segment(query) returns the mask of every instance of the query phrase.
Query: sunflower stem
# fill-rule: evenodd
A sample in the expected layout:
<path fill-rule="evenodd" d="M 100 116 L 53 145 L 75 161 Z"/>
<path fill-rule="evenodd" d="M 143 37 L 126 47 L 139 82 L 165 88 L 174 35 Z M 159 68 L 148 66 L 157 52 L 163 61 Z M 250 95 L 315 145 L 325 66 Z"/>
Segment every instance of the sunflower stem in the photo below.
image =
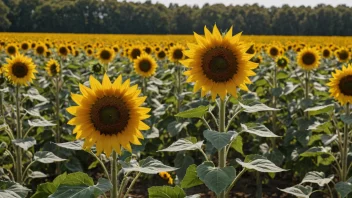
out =
<path fill-rule="evenodd" d="M 55 84 L 56 89 L 55 98 L 55 104 L 56 122 L 56 129 L 55 133 L 56 137 L 56 143 L 60 143 L 61 134 L 60 125 L 60 102 L 59 98 L 60 88 L 60 74 L 56 76 L 56 81 L 55 79 L 56 86 Z M 61 174 L 60 166 L 60 162 L 56 162 L 56 173 L 57 175 Z"/>
<path fill-rule="evenodd" d="M 272 125 L 273 133 L 276 134 L 276 126 L 277 118 L 276 111 L 272 111 Z M 276 89 L 277 87 L 277 67 L 278 66 L 274 65 L 274 69 L 273 84 L 273 89 Z M 275 108 L 276 110 L 277 104 L 277 99 L 275 95 L 273 93 L 273 108 Z M 276 147 L 276 143 L 275 138 L 271 138 L 272 146 L 274 148 Z"/>
<path fill-rule="evenodd" d="M 225 128 L 225 120 L 226 104 L 225 100 L 221 99 L 220 98 L 219 113 L 219 132 L 224 133 L 226 133 Z M 218 152 L 218 160 L 219 158 L 218 167 L 220 168 L 224 168 L 226 165 L 226 154 L 225 147 Z M 221 198 L 225 198 L 225 192 L 221 192 L 218 197 Z"/>
<path fill-rule="evenodd" d="M 305 71 L 305 97 L 306 103 L 309 99 L 309 85 L 310 71 Z M 305 119 L 309 120 L 307 119 L 309 119 L 309 115 L 308 112 L 304 112 Z"/>
<path fill-rule="evenodd" d="M 143 76 L 142 83 L 142 92 L 143 96 L 148 96 L 146 95 L 147 93 L 147 79 L 144 77 Z"/>
<path fill-rule="evenodd" d="M 117 160 L 117 154 L 114 150 L 112 153 L 112 160 L 111 164 L 112 162 L 111 170 L 112 168 L 111 173 L 111 178 L 113 187 L 111 193 L 110 191 L 110 195 L 112 198 L 116 198 L 118 197 L 117 184 L 117 162 L 116 164 Z"/>
<path fill-rule="evenodd" d="M 341 179 L 343 180 L 341 181 L 346 181 L 348 176 L 348 126 L 349 128 L 348 124 L 344 124 L 344 142 L 343 146 L 344 146 L 343 150 L 342 161 L 342 170 L 343 174 Z M 345 107 L 345 112 L 347 118 L 350 114 L 350 106 L 348 102 Z"/>
<path fill-rule="evenodd" d="M 142 172 L 138 172 L 138 173 L 134 179 L 132 181 L 126 192 L 124 196 L 124 198 L 127 198 L 129 193 L 132 189 L 135 183 L 139 177 L 141 173 Z"/>
<path fill-rule="evenodd" d="M 0 92 L 0 117 L 3 117 L 5 123 L 5 118 L 3 106 L 3 92 Z M 0 75 L 0 84 L 1 82 L 0 86 L 3 82 L 2 82 L 4 79 L 3 75 Z M 1 89 L 2 87 L 2 86 L 0 87 Z"/>
<path fill-rule="evenodd" d="M 21 121 L 20 114 L 20 95 L 19 93 L 20 85 L 17 85 L 15 88 L 15 93 L 16 111 L 16 138 L 18 139 L 22 139 Z M 22 152 L 20 147 L 18 145 L 16 148 L 16 182 L 21 184 L 22 182 Z"/>

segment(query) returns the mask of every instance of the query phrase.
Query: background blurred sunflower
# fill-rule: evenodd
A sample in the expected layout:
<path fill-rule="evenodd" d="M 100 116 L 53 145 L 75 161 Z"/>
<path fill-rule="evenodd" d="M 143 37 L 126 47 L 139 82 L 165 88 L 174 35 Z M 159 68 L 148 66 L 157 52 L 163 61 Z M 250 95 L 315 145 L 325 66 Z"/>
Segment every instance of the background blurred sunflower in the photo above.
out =
<path fill-rule="evenodd" d="M 330 58 L 332 54 L 332 52 L 330 48 L 328 47 L 324 47 L 322 50 L 322 56 L 325 58 Z"/>
<path fill-rule="evenodd" d="M 98 51 L 96 55 L 99 60 L 102 64 L 107 64 L 112 61 L 115 57 L 115 53 L 113 49 L 109 48 L 103 48 L 99 50 Z"/>
<path fill-rule="evenodd" d="M 141 47 L 137 46 L 135 46 L 131 47 L 128 51 L 129 57 L 131 60 L 137 59 L 136 58 L 142 54 L 142 50 Z"/>
<path fill-rule="evenodd" d="M 14 44 L 8 44 L 5 49 L 6 54 L 10 55 L 8 56 L 13 56 L 18 53 L 18 49 L 16 45 Z"/>
<path fill-rule="evenodd" d="M 45 44 L 43 43 L 38 43 L 36 46 L 35 50 L 35 54 L 40 55 L 46 55 L 47 48 Z"/>
<path fill-rule="evenodd" d="M 351 56 L 351 53 L 347 50 L 349 49 L 344 48 L 340 48 L 339 50 L 335 52 L 335 56 L 337 57 L 338 61 L 344 63 L 349 61 Z"/>
<path fill-rule="evenodd" d="M 298 65 L 302 67 L 305 70 L 312 70 L 318 67 L 320 63 L 320 57 L 318 52 L 316 49 L 308 47 L 307 47 L 303 49 L 297 54 L 297 59 Z"/>
<path fill-rule="evenodd" d="M 85 150 L 96 144 L 97 155 L 104 151 L 108 157 L 114 149 L 120 155 L 122 147 L 132 153 L 131 143 L 137 145 L 141 145 L 139 140 L 144 138 L 140 130 L 148 130 L 150 127 L 141 121 L 149 117 L 149 108 L 140 107 L 147 97 L 138 97 L 141 92 L 137 85 L 130 87 L 130 80 L 122 81 L 122 76 L 119 76 L 112 84 L 106 73 L 103 78 L 102 84 L 91 75 L 89 80 L 91 88 L 86 87 L 80 83 L 80 90 L 83 95 L 71 94 L 72 99 L 78 105 L 67 108 L 67 111 L 74 116 L 67 124 L 76 125 L 73 131 L 77 139 L 84 137 L 85 141 L 83 146 Z"/>
<path fill-rule="evenodd" d="M 191 48 L 183 53 L 190 58 L 180 62 L 191 69 L 183 73 L 188 77 L 187 82 L 195 82 L 194 89 L 194 93 L 200 89 L 202 90 L 202 96 L 206 93 L 211 92 L 212 100 L 214 100 L 218 94 L 223 100 L 228 92 L 235 97 L 237 96 L 237 87 L 247 91 L 248 89 L 246 85 L 247 84 L 251 83 L 249 76 L 254 76 L 255 74 L 252 70 L 259 66 L 255 63 L 248 61 L 254 56 L 244 53 L 248 50 L 249 46 L 239 44 L 240 33 L 232 37 L 232 28 L 228 31 L 224 37 L 221 34 L 215 24 L 212 33 L 204 26 L 205 38 L 195 33 L 194 35 L 198 44 L 193 44 L 189 43 L 187 47 Z"/>
<path fill-rule="evenodd" d="M 53 59 L 50 59 L 47 63 L 45 68 L 47 72 L 49 75 L 49 76 L 53 77 L 51 76 L 56 76 L 60 71 L 60 64 L 58 63 L 59 62 Z"/>
<path fill-rule="evenodd" d="M 279 56 L 276 60 L 276 62 L 277 66 L 283 69 L 284 68 L 288 66 L 289 60 L 287 57 L 283 56 Z"/>
<path fill-rule="evenodd" d="M 6 59 L 7 63 L 4 67 L 6 77 L 14 84 L 17 85 L 27 85 L 35 79 L 35 77 L 34 73 L 37 73 L 37 70 L 34 68 L 36 67 L 31 58 L 24 56 L 20 54 L 16 54 L 16 55 L 11 57 L 11 58 Z"/>
<path fill-rule="evenodd" d="M 178 62 L 183 59 L 184 59 L 184 53 L 183 53 L 185 49 L 184 47 L 178 44 L 173 46 L 169 49 L 169 51 L 168 52 L 170 61 L 174 62 Z"/>
<path fill-rule="evenodd" d="M 144 77 L 149 77 L 155 74 L 156 68 L 157 68 L 157 64 L 155 60 L 149 55 L 145 53 L 134 60 L 134 68 L 137 74 Z"/>
<path fill-rule="evenodd" d="M 57 50 L 58 55 L 64 57 L 66 57 L 69 53 L 69 49 L 65 46 L 67 45 L 60 45 Z"/>

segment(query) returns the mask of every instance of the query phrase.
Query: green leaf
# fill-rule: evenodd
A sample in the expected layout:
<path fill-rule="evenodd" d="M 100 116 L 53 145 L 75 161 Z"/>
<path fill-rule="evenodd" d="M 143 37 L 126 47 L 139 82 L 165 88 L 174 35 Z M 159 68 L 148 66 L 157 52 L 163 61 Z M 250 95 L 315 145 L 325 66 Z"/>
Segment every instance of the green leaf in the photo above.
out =
<path fill-rule="evenodd" d="M 342 121 L 346 124 L 351 125 L 352 123 L 352 115 L 347 115 L 349 116 L 345 115 L 341 115 L 340 117 Z"/>
<path fill-rule="evenodd" d="M 88 168 L 90 170 L 91 169 L 96 168 L 96 166 L 100 163 L 98 162 L 100 161 L 96 160 L 90 164 Z"/>
<path fill-rule="evenodd" d="M 170 135 L 174 137 L 175 136 L 182 131 L 182 129 L 186 127 L 189 123 L 190 122 L 186 122 L 180 123 L 176 121 L 172 121 L 174 122 L 169 123 L 167 127 L 167 131 L 171 134 Z"/>
<path fill-rule="evenodd" d="M 186 174 L 181 182 L 181 188 L 187 189 L 188 188 L 189 188 L 203 184 L 203 182 L 198 178 L 197 173 L 197 168 L 195 164 L 191 164 L 187 169 Z"/>
<path fill-rule="evenodd" d="M 28 97 L 33 100 L 37 100 L 43 102 L 48 102 L 48 101 L 44 96 L 40 95 L 38 90 L 32 87 L 33 88 L 30 88 L 27 92 L 27 94 L 23 94 L 23 96 Z"/>
<path fill-rule="evenodd" d="M 35 120 L 30 121 L 32 120 L 28 120 L 28 122 L 29 126 L 36 127 L 43 127 L 50 126 L 54 126 L 57 124 L 54 124 L 44 119 L 33 119 Z"/>
<path fill-rule="evenodd" d="M 63 159 L 55 155 L 51 152 L 45 151 L 39 151 L 34 154 L 34 160 L 42 163 L 52 163 L 57 162 L 64 161 L 67 159 Z"/>
<path fill-rule="evenodd" d="M 282 88 L 278 87 L 279 88 L 273 88 L 272 91 L 272 95 L 276 97 L 280 97 L 281 96 L 283 92 Z"/>
<path fill-rule="evenodd" d="M 83 142 L 82 140 L 75 140 L 77 141 L 69 142 L 59 143 L 55 143 L 57 146 L 68 149 L 73 150 L 82 150 Z"/>
<path fill-rule="evenodd" d="M 311 172 L 306 173 L 306 174 L 301 183 L 300 184 L 308 182 L 311 183 L 315 183 L 322 187 L 326 184 L 330 183 L 334 177 L 334 175 L 330 175 L 329 177 L 325 178 L 325 176 L 324 172 L 311 171 Z"/>
<path fill-rule="evenodd" d="M 167 186 L 155 186 L 148 188 L 148 190 L 149 198 L 182 198 L 186 197 L 186 193 L 178 186 L 173 187 Z"/>
<path fill-rule="evenodd" d="M 88 176 L 88 174 L 81 172 L 76 172 L 74 173 L 68 174 L 60 183 L 60 185 L 69 185 L 73 186 L 76 185 L 80 185 L 93 186 L 94 184 L 93 180 L 92 178 Z M 55 184 L 55 181 L 54 182 Z"/>
<path fill-rule="evenodd" d="M 194 150 L 201 149 L 202 145 L 203 145 L 203 141 L 200 141 L 196 143 L 192 143 L 192 142 L 186 139 L 180 139 L 178 140 L 170 145 L 170 146 L 164 149 L 157 151 L 158 152 L 163 152 L 167 151 L 168 152 L 175 152 L 189 150 Z"/>
<path fill-rule="evenodd" d="M 312 192 L 312 187 L 308 186 L 296 185 L 295 186 L 283 189 L 278 189 L 289 194 L 296 196 L 300 198 L 309 198 L 309 197 Z"/>
<path fill-rule="evenodd" d="M 194 160 L 187 152 L 183 151 L 177 153 L 175 159 L 173 160 L 174 164 L 175 167 L 178 168 L 175 172 L 177 176 L 180 181 L 183 179 L 186 174 L 187 169 L 190 165 L 194 164 Z"/>
<path fill-rule="evenodd" d="M 0 197 L 7 198 L 26 198 L 30 190 L 30 189 L 27 188 L 17 183 L 10 181 L 0 180 Z"/>
<path fill-rule="evenodd" d="M 33 178 L 44 178 L 49 176 L 39 171 L 34 171 L 32 172 L 28 175 L 28 177 Z"/>
<path fill-rule="evenodd" d="M 248 126 L 244 124 L 241 124 L 242 130 L 244 132 L 246 132 L 257 135 L 261 137 L 281 137 L 279 136 L 278 136 L 269 130 L 268 128 L 261 124 L 253 123 L 249 125 Z"/>
<path fill-rule="evenodd" d="M 249 162 L 243 162 L 239 159 L 237 157 L 236 162 L 238 163 L 245 168 L 249 169 L 253 169 L 258 171 L 261 172 L 277 172 L 288 171 L 275 165 L 274 163 L 267 159 L 261 156 L 260 158 L 255 159 L 255 158 L 252 160 L 253 159 L 245 160 Z M 246 159 L 248 159 L 247 156 Z"/>
<path fill-rule="evenodd" d="M 332 133 L 330 131 L 331 122 L 328 121 L 328 122 L 321 123 L 317 121 L 316 122 L 308 127 L 308 130 L 311 130 L 315 132 L 324 132 L 328 134 Z"/>
<path fill-rule="evenodd" d="M 280 79 L 285 79 L 289 78 L 289 74 L 286 73 L 288 72 L 283 71 L 279 71 L 277 74 L 276 78 L 279 80 Z"/>
<path fill-rule="evenodd" d="M 35 145 L 36 143 L 36 142 L 35 138 L 31 137 L 27 137 L 24 139 L 16 139 L 12 140 L 12 143 L 16 145 L 17 146 L 18 146 L 26 151 L 29 150 L 27 149 Z"/>
<path fill-rule="evenodd" d="M 235 150 L 243 155 L 244 155 L 243 148 L 243 140 L 241 136 L 236 136 L 234 141 L 232 142 L 231 147 L 235 149 Z"/>
<path fill-rule="evenodd" d="M 204 182 L 204 183 L 207 187 L 218 195 L 222 192 L 229 186 L 236 176 L 236 170 L 233 166 L 221 168 L 215 167 L 214 168 L 214 164 L 211 162 L 203 162 L 202 164 L 197 167 L 197 175 L 199 176 L 200 180 Z"/>
<path fill-rule="evenodd" d="M 145 159 L 140 161 L 140 166 L 134 167 L 128 167 L 124 168 L 123 167 L 124 171 L 129 172 L 135 171 L 144 173 L 149 174 L 156 174 L 160 172 L 168 172 L 177 170 L 177 168 L 172 167 L 165 165 L 161 162 L 158 160 L 151 158 L 153 157 L 148 157 Z"/>
<path fill-rule="evenodd" d="M 61 183 L 62 182 L 66 179 L 67 175 L 68 174 L 64 173 L 55 178 L 53 182 L 48 182 L 41 184 L 37 187 L 37 191 L 36 192 L 31 198 L 41 198 L 48 197 L 55 192 L 58 187 Z"/>
<path fill-rule="evenodd" d="M 241 103 L 239 103 L 242 108 L 243 108 L 245 112 L 249 113 L 253 113 L 263 111 L 279 111 L 280 109 L 273 108 L 266 106 L 268 105 L 262 104 L 256 104 L 252 106 L 248 106 Z"/>
<path fill-rule="evenodd" d="M 216 149 L 220 150 L 230 143 L 233 138 L 237 135 L 237 133 L 233 131 L 227 132 L 220 132 L 208 130 L 205 130 L 203 133 L 203 135 L 208 141 L 212 143 L 212 144 Z"/>
<path fill-rule="evenodd" d="M 90 198 L 88 197 L 94 198 L 108 191 L 112 188 L 112 185 L 109 180 L 108 180 L 104 178 L 100 178 L 97 184 L 93 186 L 89 186 L 81 184 L 82 185 L 73 185 L 61 184 L 55 193 L 49 196 L 49 198 L 68 198 L 66 197 L 73 198 L 81 198 L 85 197 Z"/>
<path fill-rule="evenodd" d="M 305 157 L 313 157 L 325 154 L 328 154 L 329 155 L 328 149 L 324 147 L 312 147 L 310 148 L 304 152 L 300 154 L 300 156 Z"/>
<path fill-rule="evenodd" d="M 189 118 L 200 118 L 202 117 L 207 113 L 209 106 L 200 106 L 196 108 L 190 109 L 186 111 L 181 112 L 175 115 L 176 117 Z"/>
<path fill-rule="evenodd" d="M 348 197 L 347 196 L 348 194 L 352 192 L 352 184 L 348 182 L 338 182 L 337 184 L 336 182 L 335 188 L 337 192 L 338 192 L 341 197 L 342 198 Z"/>
<path fill-rule="evenodd" d="M 334 105 L 332 104 L 328 105 L 322 106 L 318 106 L 306 109 L 305 110 L 304 112 L 308 112 L 308 113 L 310 116 L 317 115 L 325 113 L 329 113 L 333 111 L 334 109 Z"/>

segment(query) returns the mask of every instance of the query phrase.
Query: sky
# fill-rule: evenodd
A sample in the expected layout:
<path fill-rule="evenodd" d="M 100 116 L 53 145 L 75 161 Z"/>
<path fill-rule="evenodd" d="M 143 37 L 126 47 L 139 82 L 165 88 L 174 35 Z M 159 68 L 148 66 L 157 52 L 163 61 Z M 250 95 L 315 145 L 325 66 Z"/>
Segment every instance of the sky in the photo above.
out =
<path fill-rule="evenodd" d="M 276 6 L 277 7 L 284 5 L 282 4 L 287 4 L 291 6 L 299 6 L 303 5 L 308 6 L 315 6 L 315 5 L 323 3 L 323 4 L 335 6 L 340 4 L 344 4 L 348 6 L 352 6 L 352 0 L 152 0 L 152 4 L 157 2 L 162 3 L 168 6 L 171 3 L 176 3 L 180 5 L 197 5 L 202 6 L 206 3 L 213 4 L 218 3 L 222 3 L 226 5 L 231 5 L 229 4 L 235 5 L 252 4 L 257 3 L 266 7 Z M 145 0 L 126 0 L 128 1 L 141 2 L 145 2 Z"/>

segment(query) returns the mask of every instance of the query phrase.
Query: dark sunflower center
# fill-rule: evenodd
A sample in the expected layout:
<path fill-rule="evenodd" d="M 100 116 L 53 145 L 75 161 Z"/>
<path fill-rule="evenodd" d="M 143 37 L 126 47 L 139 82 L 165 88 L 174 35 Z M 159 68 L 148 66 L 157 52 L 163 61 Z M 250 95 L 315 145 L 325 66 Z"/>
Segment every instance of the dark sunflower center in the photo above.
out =
<path fill-rule="evenodd" d="M 349 75 L 344 77 L 340 80 L 339 87 L 340 91 L 345 95 L 350 96 L 352 96 L 352 75 Z"/>
<path fill-rule="evenodd" d="M 101 59 L 105 60 L 109 60 L 110 59 L 112 55 L 111 54 L 108 50 L 103 50 L 102 52 L 101 50 L 100 57 Z"/>
<path fill-rule="evenodd" d="M 279 52 L 277 48 L 271 48 L 270 51 L 270 55 L 273 56 L 277 56 Z"/>
<path fill-rule="evenodd" d="M 122 99 L 114 96 L 104 96 L 96 101 L 96 103 L 92 105 L 91 112 L 91 118 L 92 122 L 97 130 L 102 134 L 109 135 L 114 135 L 123 131 L 126 127 L 130 118 L 129 111 L 126 105 Z"/>
<path fill-rule="evenodd" d="M 25 43 L 21 45 L 21 47 L 23 50 L 27 50 L 29 47 L 30 46 L 26 43 Z"/>
<path fill-rule="evenodd" d="M 158 58 L 162 59 L 162 57 L 163 59 L 166 55 L 164 51 L 160 51 L 158 54 Z"/>
<path fill-rule="evenodd" d="M 146 47 L 145 50 L 146 53 L 150 54 L 151 52 L 151 48 L 150 47 Z"/>
<path fill-rule="evenodd" d="M 37 53 L 39 54 L 43 54 L 44 52 L 44 47 L 40 46 L 38 46 L 36 50 Z"/>
<path fill-rule="evenodd" d="M 13 46 L 9 46 L 7 51 L 8 51 L 9 54 L 15 54 L 16 52 L 16 48 Z"/>
<path fill-rule="evenodd" d="M 116 53 L 117 52 L 119 51 L 117 47 L 113 47 L 113 49 Z"/>
<path fill-rule="evenodd" d="M 278 66 L 281 67 L 286 67 L 287 65 L 287 61 L 286 60 L 282 58 L 283 59 L 279 59 L 277 62 Z"/>
<path fill-rule="evenodd" d="M 253 45 L 245 52 L 249 54 L 254 54 L 255 52 L 254 50 L 254 46 Z"/>
<path fill-rule="evenodd" d="M 158 47 L 154 49 L 157 51 L 159 51 L 161 49 Z"/>
<path fill-rule="evenodd" d="M 59 53 L 62 55 L 67 55 L 68 53 L 68 51 L 66 47 L 60 47 L 59 49 Z"/>
<path fill-rule="evenodd" d="M 316 58 L 314 54 L 310 52 L 307 52 L 303 54 L 302 59 L 303 63 L 307 65 L 312 65 L 316 60 Z"/>
<path fill-rule="evenodd" d="M 135 59 L 139 56 L 141 55 L 141 51 L 138 49 L 132 49 L 131 54 L 132 58 Z"/>
<path fill-rule="evenodd" d="M 209 79 L 210 79 L 215 82 L 226 82 L 229 80 L 237 73 L 238 65 L 236 57 L 231 50 L 221 47 L 216 47 L 211 49 L 204 54 L 203 53 L 202 63 L 201 68 L 202 66 L 203 72 Z"/>
<path fill-rule="evenodd" d="M 325 57 L 329 57 L 330 55 L 330 51 L 326 49 L 323 51 L 323 56 Z"/>
<path fill-rule="evenodd" d="M 54 74 L 54 77 L 57 73 L 57 68 L 56 64 L 53 64 L 50 66 L 50 70 L 53 76 Z"/>
<path fill-rule="evenodd" d="M 347 59 L 349 55 L 347 51 L 345 50 L 341 50 L 338 54 L 340 60 L 346 60 Z"/>
<path fill-rule="evenodd" d="M 151 64 L 150 61 L 146 60 L 142 60 L 139 65 L 140 70 L 144 72 L 148 72 L 151 68 Z"/>
<path fill-rule="evenodd" d="M 87 50 L 88 54 L 92 54 L 92 50 L 88 50 L 88 52 Z"/>
<path fill-rule="evenodd" d="M 36 47 L 36 44 L 34 43 L 32 43 L 31 47 L 34 48 Z"/>
<path fill-rule="evenodd" d="M 18 78 L 22 78 L 26 76 L 28 72 L 28 68 L 27 65 L 21 62 L 17 62 L 15 63 L 14 63 L 12 67 L 12 71 L 13 75 L 17 77 Z"/>
<path fill-rule="evenodd" d="M 48 52 L 47 50 L 46 55 L 48 58 L 51 54 L 51 52 L 49 51 Z"/>
<path fill-rule="evenodd" d="M 261 62 L 260 58 L 256 57 L 253 57 L 251 60 L 252 62 L 260 64 L 259 63 Z"/>
<path fill-rule="evenodd" d="M 179 60 L 183 58 L 183 53 L 181 49 L 176 49 L 173 53 L 173 57 L 175 60 Z"/>

